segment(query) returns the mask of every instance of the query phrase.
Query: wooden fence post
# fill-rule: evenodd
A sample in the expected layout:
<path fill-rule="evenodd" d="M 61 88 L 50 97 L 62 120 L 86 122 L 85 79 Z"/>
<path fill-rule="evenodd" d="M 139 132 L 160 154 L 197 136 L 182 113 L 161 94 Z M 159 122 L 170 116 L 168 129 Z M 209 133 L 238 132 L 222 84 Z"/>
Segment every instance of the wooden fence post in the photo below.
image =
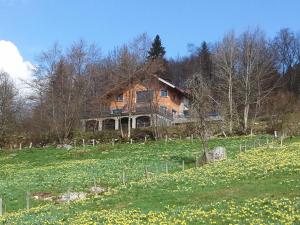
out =
<path fill-rule="evenodd" d="M 148 177 L 148 173 L 147 166 L 145 166 L 145 174 L 146 180 Z"/>
<path fill-rule="evenodd" d="M 3 216 L 4 215 L 3 210 L 3 201 L 1 197 L 0 200 L 0 216 Z"/>
<path fill-rule="evenodd" d="M 29 147 L 31 150 L 32 146 L 32 142 L 31 141 Z"/>
<path fill-rule="evenodd" d="M 93 177 L 94 187 L 96 191 L 97 184 L 96 186 L 96 179 L 97 178 Z"/>
<path fill-rule="evenodd" d="M 71 200 L 71 191 L 69 190 L 71 190 L 69 186 L 67 194 L 68 198 L 67 196 L 68 200 L 67 198 L 67 203 L 69 204 Z"/>
<path fill-rule="evenodd" d="M 133 140 L 131 138 L 130 140 L 130 144 L 133 144 Z"/>
<path fill-rule="evenodd" d="M 126 179 L 125 175 L 125 171 L 123 168 L 122 175 L 122 181 L 123 185 L 126 185 Z"/>
<path fill-rule="evenodd" d="M 185 168 L 185 163 L 183 159 L 182 164 L 182 169 L 184 172 Z"/>
<path fill-rule="evenodd" d="M 169 142 L 168 141 L 168 135 L 166 135 L 165 138 L 165 143 Z"/>
<path fill-rule="evenodd" d="M 280 139 L 280 145 L 283 146 L 283 136 L 281 136 Z"/>
<path fill-rule="evenodd" d="M 95 139 L 92 139 L 92 145 L 95 146 Z"/>
<path fill-rule="evenodd" d="M 192 133 L 191 137 L 191 141 L 193 144 L 194 140 L 194 137 Z"/>
<path fill-rule="evenodd" d="M 112 146 L 114 146 L 115 142 L 114 138 L 112 138 Z"/>
<path fill-rule="evenodd" d="M 22 143 L 20 143 L 19 146 L 19 150 L 22 150 Z"/>
<path fill-rule="evenodd" d="M 86 140 L 82 139 L 83 148 L 85 145 L 85 141 Z"/>
<path fill-rule="evenodd" d="M 30 201 L 29 203 L 30 199 L 30 194 L 27 190 L 26 197 L 26 209 L 29 210 L 30 206 Z"/>
<path fill-rule="evenodd" d="M 165 167 L 166 173 L 167 175 L 169 170 L 168 167 L 168 163 L 166 161 Z"/>

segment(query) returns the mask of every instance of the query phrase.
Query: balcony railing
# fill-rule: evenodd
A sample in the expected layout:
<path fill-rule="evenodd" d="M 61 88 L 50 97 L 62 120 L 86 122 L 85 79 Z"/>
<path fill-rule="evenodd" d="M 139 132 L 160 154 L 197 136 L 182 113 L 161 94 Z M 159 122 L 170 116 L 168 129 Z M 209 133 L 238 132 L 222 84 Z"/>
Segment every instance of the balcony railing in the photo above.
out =
<path fill-rule="evenodd" d="M 86 111 L 81 114 L 81 118 L 86 119 L 92 118 L 111 117 L 120 116 L 124 116 L 128 115 L 128 112 L 120 112 L 114 111 L 116 112 L 104 111 Z M 147 114 L 156 113 L 167 118 L 171 120 L 173 120 L 173 116 L 172 112 L 166 111 L 168 110 L 163 110 L 159 108 L 157 109 L 152 109 L 148 106 L 139 106 L 131 113 L 134 115 L 143 114 Z"/>

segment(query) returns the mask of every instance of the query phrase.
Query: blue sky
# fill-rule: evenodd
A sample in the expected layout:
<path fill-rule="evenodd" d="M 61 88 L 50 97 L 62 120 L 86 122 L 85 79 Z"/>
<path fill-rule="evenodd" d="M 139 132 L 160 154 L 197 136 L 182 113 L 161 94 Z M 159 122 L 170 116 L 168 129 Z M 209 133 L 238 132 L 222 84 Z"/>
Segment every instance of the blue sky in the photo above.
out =
<path fill-rule="evenodd" d="M 183 56 L 187 54 L 187 43 L 198 45 L 203 41 L 213 42 L 220 39 L 225 32 L 234 29 L 238 33 L 248 28 L 260 27 L 265 30 L 267 35 L 271 37 L 281 28 L 288 27 L 295 31 L 300 31 L 300 0 L 249 0 L 245 1 L 239 0 L 209 0 L 205 1 L 195 0 L 154 0 L 150 1 L 142 0 L 35 0 L 0 0 L 0 40 L 7 40 L 12 42 L 16 45 L 24 59 L 34 62 L 37 55 L 57 41 L 63 46 L 67 46 L 78 39 L 82 38 L 88 42 L 95 42 L 101 49 L 104 54 L 118 45 L 128 42 L 141 33 L 146 32 L 152 37 L 159 34 L 166 49 L 168 57 Z"/>

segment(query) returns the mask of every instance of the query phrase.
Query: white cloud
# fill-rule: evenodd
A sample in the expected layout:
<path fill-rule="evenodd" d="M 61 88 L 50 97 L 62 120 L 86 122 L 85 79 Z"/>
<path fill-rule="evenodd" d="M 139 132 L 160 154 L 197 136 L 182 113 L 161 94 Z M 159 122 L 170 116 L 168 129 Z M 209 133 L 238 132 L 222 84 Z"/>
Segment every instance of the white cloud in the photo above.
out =
<path fill-rule="evenodd" d="M 23 94 L 28 91 L 26 91 L 26 86 L 23 81 L 30 82 L 32 79 L 34 67 L 29 61 L 25 61 L 21 55 L 18 49 L 12 42 L 3 40 L 0 40 L 0 71 L 3 71 L 8 73 L 11 77 L 15 83 L 17 88 L 20 90 L 20 94 Z"/>

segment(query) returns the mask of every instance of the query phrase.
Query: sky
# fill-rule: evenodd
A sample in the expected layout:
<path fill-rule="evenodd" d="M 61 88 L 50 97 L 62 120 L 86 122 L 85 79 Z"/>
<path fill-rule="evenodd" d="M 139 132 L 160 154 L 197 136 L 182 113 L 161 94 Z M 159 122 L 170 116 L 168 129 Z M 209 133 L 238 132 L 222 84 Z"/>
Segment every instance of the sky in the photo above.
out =
<path fill-rule="evenodd" d="M 173 57 L 184 56 L 188 54 L 187 44 L 200 45 L 202 41 L 213 42 L 220 40 L 227 31 L 234 30 L 239 33 L 249 28 L 259 27 L 265 31 L 267 36 L 272 37 L 282 28 L 288 27 L 297 32 L 300 32 L 300 0 L 294 0 L 159 0 L 52 0 L 0 0 L 0 69 L 10 72 L 15 79 L 29 79 L 28 71 L 32 69 L 40 52 L 47 49 L 57 42 L 63 47 L 67 47 L 79 39 L 83 39 L 89 43 L 95 43 L 100 47 L 104 55 L 115 47 L 127 43 L 140 34 L 146 32 L 152 39 L 157 34 L 159 34 L 166 49 L 167 57 Z M 20 69 L 11 68 L 15 66 Z"/>

